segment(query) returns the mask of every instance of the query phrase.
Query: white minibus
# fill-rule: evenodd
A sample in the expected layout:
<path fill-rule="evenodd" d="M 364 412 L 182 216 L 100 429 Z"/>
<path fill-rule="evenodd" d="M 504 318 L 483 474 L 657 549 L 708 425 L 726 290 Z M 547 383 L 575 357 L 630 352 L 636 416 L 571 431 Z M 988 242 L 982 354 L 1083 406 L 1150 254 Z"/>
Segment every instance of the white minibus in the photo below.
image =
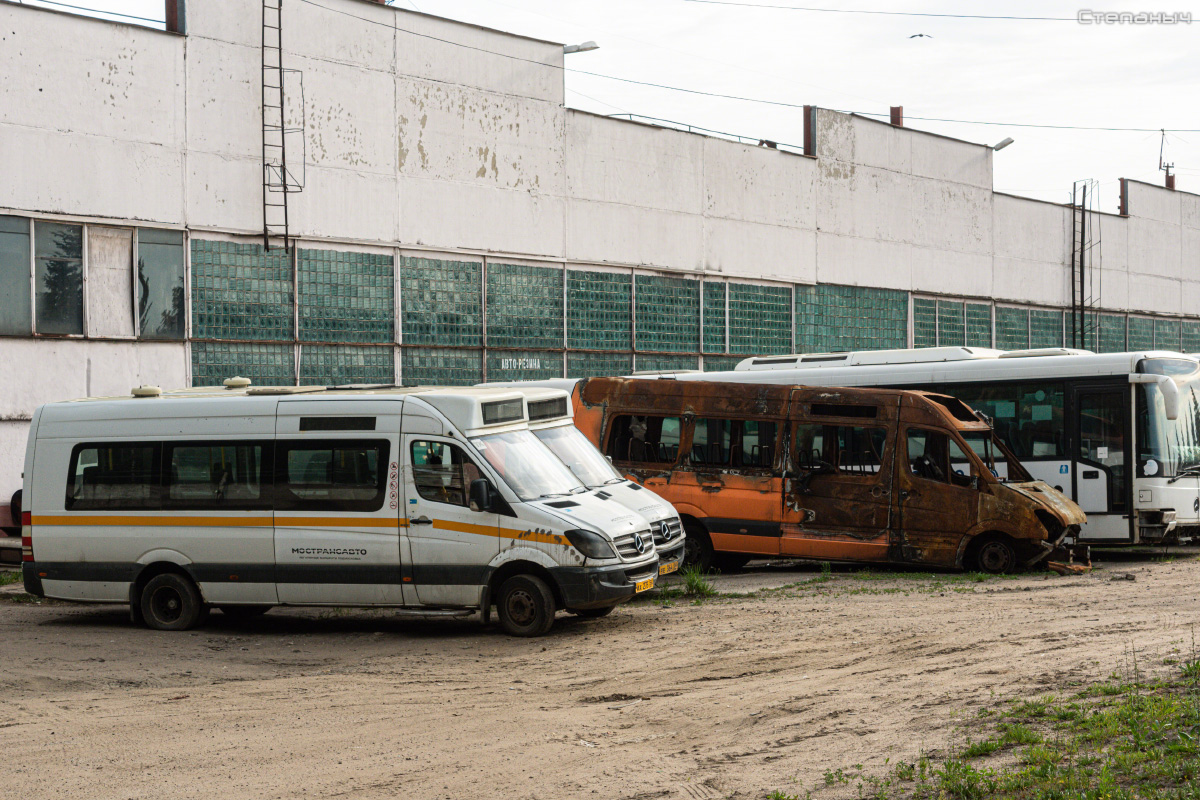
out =
<path fill-rule="evenodd" d="M 570 393 L 564 390 L 548 388 L 523 388 L 516 384 L 525 397 L 526 411 L 530 429 L 564 464 L 585 485 L 595 490 L 597 499 L 609 500 L 639 514 L 650 523 L 659 557 L 659 576 L 679 571 L 683 557 L 685 540 L 682 520 L 672 505 L 650 490 L 624 477 L 574 424 Z"/>
<path fill-rule="evenodd" d="M 1035 478 L 1050 484 L 1076 502 L 1088 516 L 1078 538 L 1081 543 L 1107 545 L 1184 541 L 1200 537 L 1200 361 L 1190 355 L 1161 351 L 1096 354 L 1088 351 L 1057 348 L 1008 352 L 970 347 L 944 347 L 923 349 L 772 356 L 744 359 L 734 370 L 671 376 L 675 379 L 822 386 L 921 389 L 952 395 L 990 417 L 996 433 Z"/>
<path fill-rule="evenodd" d="M 392 607 L 427 615 L 465 616 L 478 609 L 485 624 L 494 604 L 505 632 L 522 637 L 545 634 L 559 608 L 594 617 L 654 586 L 660 562 L 649 526 L 636 512 L 596 498 L 528 429 L 523 396 L 513 389 L 357 387 L 247 387 L 244 379 L 231 380 L 228 387 L 170 391 L 144 386 L 128 397 L 52 403 L 36 409 L 31 425 L 24 467 L 22 527 L 25 589 L 34 595 L 81 602 L 130 603 L 132 618 L 159 630 L 183 630 L 198 624 L 212 606 L 231 616 L 254 616 L 276 605 Z"/>

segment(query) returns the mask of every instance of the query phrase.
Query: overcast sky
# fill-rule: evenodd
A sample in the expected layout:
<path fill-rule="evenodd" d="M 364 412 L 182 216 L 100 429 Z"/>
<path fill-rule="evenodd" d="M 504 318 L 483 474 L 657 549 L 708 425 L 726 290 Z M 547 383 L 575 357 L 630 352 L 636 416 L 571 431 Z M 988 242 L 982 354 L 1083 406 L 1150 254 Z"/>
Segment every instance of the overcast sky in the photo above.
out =
<path fill-rule="evenodd" d="M 886 114 L 890 105 L 903 105 L 908 126 L 990 145 L 1011 136 L 1016 142 L 995 155 L 995 190 L 1056 201 L 1068 201 L 1075 179 L 1100 181 L 1100 209 L 1115 211 L 1120 176 L 1161 184 L 1159 128 L 1167 128 L 1165 159 L 1175 162 L 1179 190 L 1200 191 L 1200 2 L 1128 3 L 1082 6 L 1107 11 L 1191 11 L 1196 21 L 1190 25 L 1083 25 L 1074 20 L 1081 4 L 1054 0 L 1009 2 L 909 0 L 728 0 L 782 6 L 818 5 L 823 8 L 959 14 L 1067 17 L 1072 21 L 966 19 L 750 8 L 677 0 L 395 0 L 392 5 L 567 44 L 596 40 L 600 50 L 566 56 L 566 105 L 601 114 L 632 113 L 792 144 L 802 142 L 802 114 L 798 109 L 692 95 L 570 72 L 570 68 L 685 88 L 791 103 Z M 77 4 L 161 19 L 162 0 L 73 0 Z M 1060 130 L 921 121 L 913 117 L 1012 123 L 1153 129 L 1147 132 Z"/>

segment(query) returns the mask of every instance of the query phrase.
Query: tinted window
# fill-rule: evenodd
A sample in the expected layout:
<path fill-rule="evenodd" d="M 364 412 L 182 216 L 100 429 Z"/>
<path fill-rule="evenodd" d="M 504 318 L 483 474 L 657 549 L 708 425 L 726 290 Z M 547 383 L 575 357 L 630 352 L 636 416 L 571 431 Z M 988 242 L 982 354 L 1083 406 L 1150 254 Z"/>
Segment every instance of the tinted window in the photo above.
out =
<path fill-rule="evenodd" d="M 837 474 L 873 475 L 879 472 L 885 455 L 888 432 L 887 428 L 844 425 L 826 425 L 802 423 L 797 425 L 795 436 L 795 463 L 800 470 L 810 470 L 818 468 L 831 469 Z"/>
<path fill-rule="evenodd" d="M 157 339 L 181 339 L 184 335 L 185 303 L 184 274 L 184 234 L 179 231 L 142 228 L 138 230 L 137 276 L 138 284 L 137 296 L 141 338 Z"/>
<path fill-rule="evenodd" d="M 269 500 L 263 488 L 264 464 L 264 453 L 270 449 L 262 443 L 168 443 L 166 454 L 167 477 L 166 504 L 178 508 L 256 508 L 269 507 Z"/>
<path fill-rule="evenodd" d="M 969 385 L 951 384 L 935 387 L 934 391 L 952 395 L 991 418 L 998 438 L 1020 459 L 1066 458 L 1064 442 L 1064 388 L 1062 383 L 1001 383 L 992 385 Z"/>
<path fill-rule="evenodd" d="M 374 511 L 381 508 L 384 500 L 388 446 L 387 441 L 327 441 L 323 442 L 284 442 L 277 446 L 277 493 L 276 508 L 286 510 L 313 510 Z"/>
<path fill-rule="evenodd" d="M 762 469 L 773 467 L 777 428 L 775 422 L 750 420 L 725 420 L 698 418 L 694 423 L 691 453 L 691 463 L 699 465 Z"/>
<path fill-rule="evenodd" d="M 471 482 L 484 476 L 459 447 L 448 443 L 428 441 L 414 441 L 411 446 L 411 457 L 414 483 L 419 495 L 426 500 L 467 507 L 469 489 Z"/>
<path fill-rule="evenodd" d="M 672 464 L 677 460 L 680 439 L 681 422 L 679 417 L 660 417 L 644 415 L 622 415 L 614 418 L 611 428 L 607 454 L 616 461 L 627 461 L 643 463 Z"/>
<path fill-rule="evenodd" d="M 159 445 L 144 443 L 115 443 L 111 444 L 82 444 L 75 447 L 72 453 L 67 480 L 65 507 L 72 510 L 105 509 L 149 509 L 158 507 L 160 502 Z"/>
<path fill-rule="evenodd" d="M 37 221 L 35 225 L 36 287 L 36 328 L 38 333 L 53 334 L 83 334 L 83 321 L 82 226 Z"/>
<path fill-rule="evenodd" d="M 28 335 L 32 332 L 31 319 L 30 270 L 30 224 L 27 218 L 0 215 L 0 334 Z"/>
<path fill-rule="evenodd" d="M 730 464 L 730 451 L 733 423 L 729 420 L 697 418 L 694 422 L 691 451 L 691 463 L 698 465 L 724 466 Z"/>

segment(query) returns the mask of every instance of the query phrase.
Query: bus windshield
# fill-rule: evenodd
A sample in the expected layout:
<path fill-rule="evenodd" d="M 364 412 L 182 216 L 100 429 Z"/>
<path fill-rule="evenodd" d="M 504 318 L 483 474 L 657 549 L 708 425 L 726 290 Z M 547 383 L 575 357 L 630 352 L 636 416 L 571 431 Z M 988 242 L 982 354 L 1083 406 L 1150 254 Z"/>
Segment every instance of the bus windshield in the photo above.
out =
<path fill-rule="evenodd" d="M 593 488 L 622 481 L 623 477 L 574 425 L 563 425 L 559 427 L 536 430 L 535 435 L 587 486 Z"/>
<path fill-rule="evenodd" d="M 540 440 L 527 430 L 523 430 L 472 438 L 471 442 L 521 500 L 526 501 L 581 492 L 587 489 Z"/>
<path fill-rule="evenodd" d="M 1170 376 L 1180 389 L 1178 417 L 1174 420 L 1167 419 L 1162 391 L 1157 384 L 1142 384 L 1137 395 L 1138 427 L 1138 477 L 1173 477 L 1185 474 L 1200 474 L 1200 372 L 1194 362 L 1177 359 L 1147 359 L 1141 362 L 1140 371 L 1144 373 Z"/>

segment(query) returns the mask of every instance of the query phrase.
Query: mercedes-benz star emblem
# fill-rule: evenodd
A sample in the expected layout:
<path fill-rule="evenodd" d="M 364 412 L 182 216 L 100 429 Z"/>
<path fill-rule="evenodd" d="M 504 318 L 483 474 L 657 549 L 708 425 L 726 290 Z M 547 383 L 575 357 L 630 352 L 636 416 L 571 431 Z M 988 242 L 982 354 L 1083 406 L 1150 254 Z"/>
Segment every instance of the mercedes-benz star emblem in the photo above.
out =
<path fill-rule="evenodd" d="M 672 536 L 672 532 L 668 522 L 664 521 L 660 524 L 661 531 L 664 541 L 669 541 Z"/>
<path fill-rule="evenodd" d="M 634 545 L 638 553 L 641 554 L 645 552 L 646 546 L 644 541 L 640 533 L 635 533 L 633 540 Z"/>

